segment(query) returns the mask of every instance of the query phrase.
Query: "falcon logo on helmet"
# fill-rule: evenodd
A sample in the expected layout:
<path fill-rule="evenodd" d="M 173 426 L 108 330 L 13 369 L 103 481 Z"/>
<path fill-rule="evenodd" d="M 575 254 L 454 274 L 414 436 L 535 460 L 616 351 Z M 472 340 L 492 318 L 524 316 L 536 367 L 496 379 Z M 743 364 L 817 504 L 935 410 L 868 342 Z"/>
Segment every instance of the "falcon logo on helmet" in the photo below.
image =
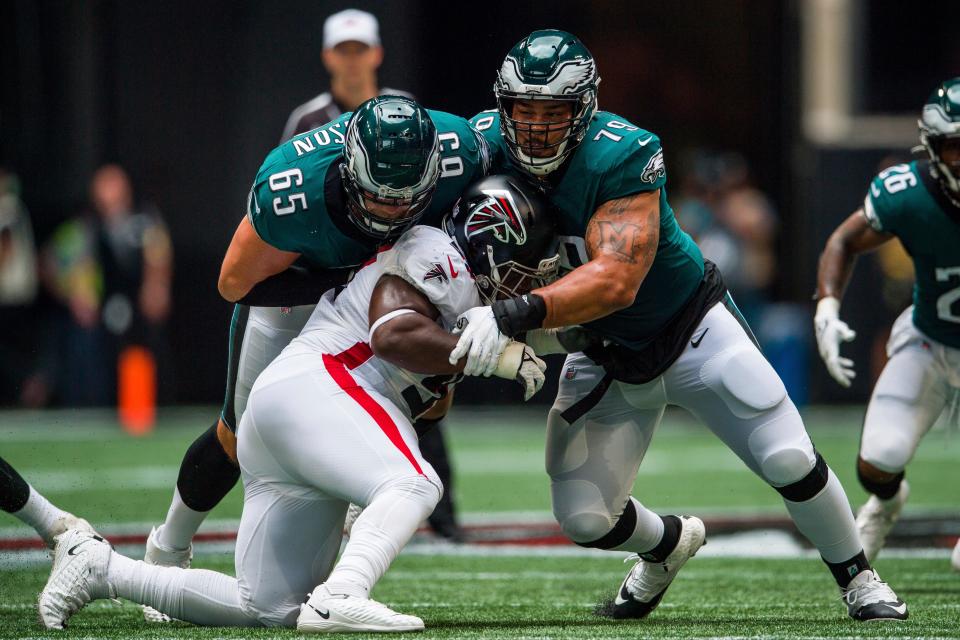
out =
<path fill-rule="evenodd" d="M 559 262 L 554 215 L 548 203 L 532 187 L 509 176 L 493 175 L 471 185 L 464 193 L 458 204 L 444 222 L 444 227 L 465 259 L 468 268 L 474 276 L 482 299 L 488 304 L 495 300 L 524 294 L 548 284 L 557 278 Z"/>
<path fill-rule="evenodd" d="M 482 191 L 490 197 L 476 206 L 471 210 L 466 222 L 466 237 L 470 238 L 489 230 L 501 242 L 522 245 L 526 242 L 527 233 L 522 220 L 519 215 L 511 193 L 507 190 L 488 189 Z"/>

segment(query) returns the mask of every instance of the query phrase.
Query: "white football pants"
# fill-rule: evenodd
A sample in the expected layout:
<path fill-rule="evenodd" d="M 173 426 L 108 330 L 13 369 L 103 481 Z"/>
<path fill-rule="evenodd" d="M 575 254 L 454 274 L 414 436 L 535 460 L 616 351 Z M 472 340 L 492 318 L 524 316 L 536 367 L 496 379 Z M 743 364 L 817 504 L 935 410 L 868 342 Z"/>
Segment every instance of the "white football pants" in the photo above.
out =
<path fill-rule="evenodd" d="M 946 406 L 960 390 L 960 351 L 931 340 L 916 328 L 912 320 L 912 305 L 900 315 L 893 326 L 887 346 L 888 360 L 873 391 L 866 413 L 860 447 L 860 457 L 878 469 L 891 473 L 901 473 L 913 457 L 920 441 L 933 425 Z"/>
<path fill-rule="evenodd" d="M 704 317 L 681 356 L 659 377 L 640 386 L 612 381 L 604 394 L 598 388 L 605 371 L 582 353 L 568 355 L 561 375 L 559 391 L 548 418 L 546 468 L 551 480 L 553 511 L 565 534 L 578 543 L 596 542 L 611 532 L 624 512 L 640 464 L 668 404 L 686 408 L 722 440 L 754 472 L 775 488 L 792 485 L 808 476 L 816 464 L 816 453 L 798 412 L 778 376 L 725 304 L 719 302 Z M 783 500 L 798 527 L 829 562 L 842 562 L 861 552 L 850 505 L 833 473 L 818 494 L 802 501 Z M 625 541 L 611 548 L 643 553 L 654 547 L 662 536 L 662 520 L 633 499 L 638 514 L 636 529 Z"/>
<path fill-rule="evenodd" d="M 300 604 L 314 587 L 322 582 L 365 597 L 421 523 L 431 513 L 442 495 L 442 485 L 431 465 L 421 455 L 413 426 L 400 410 L 356 376 L 348 361 L 305 348 L 288 350 L 265 370 L 251 392 L 238 434 L 238 452 L 245 492 L 235 557 L 236 578 L 204 570 L 154 567 L 113 554 L 110 567 L 111 581 L 120 596 L 153 607 L 176 618 L 200 624 L 295 626 Z M 350 502 L 366 507 L 352 527 L 351 537 L 334 569 L 346 511 Z"/>

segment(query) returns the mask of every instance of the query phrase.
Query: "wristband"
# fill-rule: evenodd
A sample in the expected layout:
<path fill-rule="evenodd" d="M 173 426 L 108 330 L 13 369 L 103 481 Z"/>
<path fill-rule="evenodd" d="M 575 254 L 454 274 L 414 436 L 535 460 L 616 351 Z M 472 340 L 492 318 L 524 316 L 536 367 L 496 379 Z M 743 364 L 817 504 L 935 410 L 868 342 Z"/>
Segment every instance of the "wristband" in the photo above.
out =
<path fill-rule="evenodd" d="M 511 338 L 523 332 L 541 328 L 546 315 L 546 304 L 542 297 L 532 292 L 508 299 L 495 301 L 491 306 L 497 325 L 501 333 Z"/>

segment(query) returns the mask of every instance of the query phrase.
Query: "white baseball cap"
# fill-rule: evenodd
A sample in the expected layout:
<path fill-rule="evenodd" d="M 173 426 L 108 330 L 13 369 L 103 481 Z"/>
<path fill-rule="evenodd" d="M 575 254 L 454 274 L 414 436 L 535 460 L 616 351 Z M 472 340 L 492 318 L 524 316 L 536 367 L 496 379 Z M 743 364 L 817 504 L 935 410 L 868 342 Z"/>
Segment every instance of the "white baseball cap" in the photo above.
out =
<path fill-rule="evenodd" d="M 347 9 L 331 15 L 326 19 L 323 29 L 323 47 L 327 49 L 332 48 L 341 43 L 351 41 L 361 42 L 369 46 L 380 46 L 379 27 L 376 17 L 367 12 L 354 9 Z"/>

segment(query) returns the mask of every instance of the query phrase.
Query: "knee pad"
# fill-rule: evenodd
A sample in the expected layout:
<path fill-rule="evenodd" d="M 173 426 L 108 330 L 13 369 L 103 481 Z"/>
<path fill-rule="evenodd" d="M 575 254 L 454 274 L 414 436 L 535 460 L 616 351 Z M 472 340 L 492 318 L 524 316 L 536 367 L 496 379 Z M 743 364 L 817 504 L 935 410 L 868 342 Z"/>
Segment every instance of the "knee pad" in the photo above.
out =
<path fill-rule="evenodd" d="M 605 549 L 612 549 L 618 547 L 627 541 L 635 531 L 637 522 L 637 513 L 633 501 L 628 499 L 624 511 L 611 528 L 609 516 L 605 514 L 583 513 L 568 518 L 566 528 L 562 522 L 561 527 L 566 535 L 578 545 L 583 547 Z M 589 540 L 584 543 L 577 540 Z"/>
<path fill-rule="evenodd" d="M 742 344 L 723 351 L 715 355 L 702 366 L 700 372 L 701 381 L 721 398 L 735 416 L 741 418 L 749 418 L 775 407 L 787 397 L 786 390 L 781 380 L 772 367 L 758 350 L 751 344 Z"/>
<path fill-rule="evenodd" d="M 237 483 L 240 476 L 240 469 L 233 463 L 221 444 L 217 435 L 217 424 L 215 424 L 190 445 L 182 461 L 177 481 L 177 488 L 184 503 L 191 509 L 201 512 L 209 511 L 218 504 Z"/>
<path fill-rule="evenodd" d="M 615 516 L 611 514 L 600 490 L 594 483 L 583 480 L 571 479 L 559 481 L 555 479 L 551 485 L 551 490 L 554 515 L 564 534 L 578 544 L 586 544 L 586 541 L 595 541 L 605 536 L 614 526 Z"/>
<path fill-rule="evenodd" d="M 867 477 L 862 471 L 858 463 L 857 468 L 858 479 L 865 490 L 883 500 L 888 500 L 892 498 L 896 495 L 906 474 L 902 471 L 889 480 L 884 482 L 880 482 Z"/>
<path fill-rule="evenodd" d="M 816 463 L 813 468 L 799 480 L 787 485 L 774 488 L 787 500 L 794 502 L 805 502 L 817 496 L 826 486 L 829 479 L 829 468 L 821 455 L 817 451 L 816 456 Z"/>

